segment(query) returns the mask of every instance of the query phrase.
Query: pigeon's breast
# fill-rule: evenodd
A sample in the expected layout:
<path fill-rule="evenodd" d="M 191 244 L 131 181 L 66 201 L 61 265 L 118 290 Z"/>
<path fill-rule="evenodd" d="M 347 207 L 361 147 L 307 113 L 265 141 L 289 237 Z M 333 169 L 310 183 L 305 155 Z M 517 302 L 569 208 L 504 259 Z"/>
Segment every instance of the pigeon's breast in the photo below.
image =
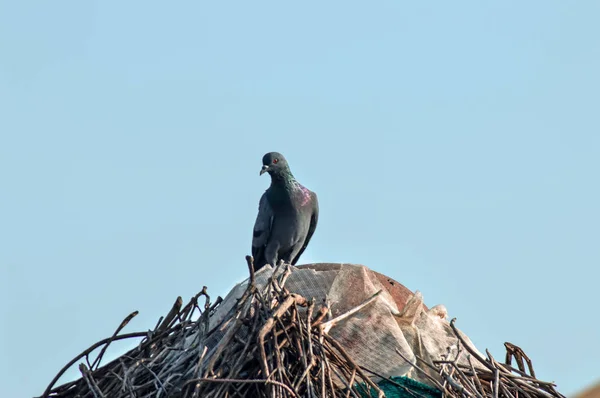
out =
<path fill-rule="evenodd" d="M 304 213 L 304 212 L 299 209 L 289 209 L 278 216 L 274 221 L 273 230 L 273 236 L 277 236 L 280 242 L 282 249 L 287 249 L 296 244 L 304 239 L 307 233 L 309 225 L 309 220 Z"/>

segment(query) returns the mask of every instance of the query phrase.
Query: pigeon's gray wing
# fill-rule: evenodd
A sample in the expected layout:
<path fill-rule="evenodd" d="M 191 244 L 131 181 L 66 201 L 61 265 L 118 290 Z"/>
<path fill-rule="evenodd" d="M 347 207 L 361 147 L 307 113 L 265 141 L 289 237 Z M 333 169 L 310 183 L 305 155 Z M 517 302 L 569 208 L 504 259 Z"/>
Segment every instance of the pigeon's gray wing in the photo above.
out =
<path fill-rule="evenodd" d="M 252 251 L 252 255 L 254 259 L 255 269 L 262 267 L 266 262 L 264 255 L 265 248 L 269 240 L 274 215 L 271 207 L 268 201 L 266 193 L 264 193 L 261 198 L 259 204 L 259 209 L 253 230 Z"/>
<path fill-rule="evenodd" d="M 313 192 L 311 192 L 312 213 L 310 223 L 309 229 L 306 237 L 301 249 L 291 263 L 293 265 L 295 265 L 306 248 L 310 241 L 315 231 L 318 221 L 319 209 L 317 195 Z"/>

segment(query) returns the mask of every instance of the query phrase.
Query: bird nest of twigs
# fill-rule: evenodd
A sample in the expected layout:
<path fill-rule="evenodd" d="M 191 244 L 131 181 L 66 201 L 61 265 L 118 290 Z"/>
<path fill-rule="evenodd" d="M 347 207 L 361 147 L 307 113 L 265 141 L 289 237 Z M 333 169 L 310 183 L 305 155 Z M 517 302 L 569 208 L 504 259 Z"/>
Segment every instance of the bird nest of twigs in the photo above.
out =
<path fill-rule="evenodd" d="M 151 331 L 121 334 L 122 330 L 138 312 L 131 313 L 110 337 L 98 342 L 74 358 L 61 370 L 43 393 L 42 397 L 120 398 L 125 397 L 204 397 L 382 397 L 394 388 L 396 397 L 422 397 L 421 391 L 397 378 L 386 378 L 362 367 L 351 358 L 342 345 L 326 332 L 335 324 L 328 307 L 286 290 L 285 283 L 291 272 L 289 265 L 280 265 L 264 287 L 254 285 L 252 259 L 248 258 L 250 282 L 243 296 L 218 325 L 210 324 L 211 317 L 222 301 L 220 297 L 212 303 L 205 287 L 184 306 L 180 296 L 171 310 Z M 563 397 L 551 383 L 536 380 L 529 358 L 517 347 L 506 342 L 507 354 L 506 363 L 497 362 L 488 352 L 488 358 L 483 358 L 463 342 L 452 321 L 451 325 L 456 333 L 458 350 L 450 350 L 448 355 L 430 363 L 421 360 L 412 365 L 429 378 L 431 388 L 428 396 L 451 397 Z M 101 366 L 102 359 L 108 346 L 116 340 L 142 338 L 138 346 L 114 360 Z M 55 387 L 56 382 L 71 367 L 78 364 L 82 377 L 77 380 Z M 469 365 L 457 360 L 462 354 L 467 356 Z M 511 366 L 512 358 L 516 358 L 518 369 Z M 197 301 L 204 296 L 203 306 Z"/>

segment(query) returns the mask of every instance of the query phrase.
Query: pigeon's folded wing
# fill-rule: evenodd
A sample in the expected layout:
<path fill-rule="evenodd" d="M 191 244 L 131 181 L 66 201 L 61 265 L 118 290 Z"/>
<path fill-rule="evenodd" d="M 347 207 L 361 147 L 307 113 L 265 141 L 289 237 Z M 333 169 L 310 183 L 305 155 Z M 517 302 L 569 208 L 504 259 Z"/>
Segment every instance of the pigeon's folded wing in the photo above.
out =
<path fill-rule="evenodd" d="M 310 223 L 308 232 L 304 242 L 301 249 L 296 256 L 292 261 L 292 265 L 295 265 L 305 250 L 309 243 L 315 231 L 318 222 L 319 210 L 318 201 L 316 193 L 311 192 L 311 197 L 312 211 Z"/>
<path fill-rule="evenodd" d="M 259 203 L 259 211 L 254 225 L 252 245 L 252 255 L 254 258 L 255 264 L 260 262 L 261 258 L 264 254 L 264 249 L 269 239 L 271 232 L 271 228 L 273 220 L 273 213 L 265 192 L 262 196 Z"/>

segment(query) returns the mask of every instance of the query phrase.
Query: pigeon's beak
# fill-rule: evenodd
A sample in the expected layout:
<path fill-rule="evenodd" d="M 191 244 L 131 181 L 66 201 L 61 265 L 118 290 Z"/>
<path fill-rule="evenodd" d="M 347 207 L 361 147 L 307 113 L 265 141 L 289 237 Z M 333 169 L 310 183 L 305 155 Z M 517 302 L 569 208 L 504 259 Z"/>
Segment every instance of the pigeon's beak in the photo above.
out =
<path fill-rule="evenodd" d="M 262 167 L 259 175 L 261 175 L 268 171 L 269 167 L 268 165 L 263 165 Z"/>

